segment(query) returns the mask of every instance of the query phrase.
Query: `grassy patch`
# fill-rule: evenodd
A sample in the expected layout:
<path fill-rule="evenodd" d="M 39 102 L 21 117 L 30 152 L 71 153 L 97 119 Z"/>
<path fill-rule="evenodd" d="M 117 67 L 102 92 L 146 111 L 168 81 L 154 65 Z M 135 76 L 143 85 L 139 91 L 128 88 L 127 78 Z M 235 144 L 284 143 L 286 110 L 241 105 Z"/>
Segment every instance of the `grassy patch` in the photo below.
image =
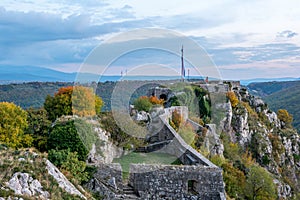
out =
<path fill-rule="evenodd" d="M 46 165 L 44 158 L 48 156 L 45 154 L 36 154 L 34 149 L 22 149 L 17 151 L 10 149 L 5 150 L 0 150 L 0 185 L 4 186 L 6 181 L 7 182 L 10 180 L 14 173 L 18 172 L 27 173 L 33 178 L 38 180 L 41 184 L 43 186 L 43 190 L 49 192 L 52 199 L 81 199 L 81 198 L 69 194 L 58 186 L 58 184 L 50 174 L 49 176 Z M 0 191 L 0 196 L 7 197 L 5 196 L 17 197 L 12 190 L 7 191 L 2 189 Z M 36 197 L 21 197 L 24 199 L 36 199 Z M 87 193 L 84 195 L 89 196 L 89 194 Z"/>
<path fill-rule="evenodd" d="M 192 126 L 188 123 L 186 123 L 186 124 L 180 127 L 178 133 L 187 144 L 190 145 L 192 144 L 194 140 L 196 135 L 194 131 Z"/>
<path fill-rule="evenodd" d="M 130 164 L 164 164 L 166 165 L 175 163 L 176 164 L 178 164 L 177 157 L 168 154 L 162 153 L 153 152 L 149 153 L 139 153 L 131 152 L 130 154 L 123 156 L 120 158 L 114 159 L 114 161 L 113 162 L 121 164 L 123 172 L 123 178 L 128 180 Z"/>

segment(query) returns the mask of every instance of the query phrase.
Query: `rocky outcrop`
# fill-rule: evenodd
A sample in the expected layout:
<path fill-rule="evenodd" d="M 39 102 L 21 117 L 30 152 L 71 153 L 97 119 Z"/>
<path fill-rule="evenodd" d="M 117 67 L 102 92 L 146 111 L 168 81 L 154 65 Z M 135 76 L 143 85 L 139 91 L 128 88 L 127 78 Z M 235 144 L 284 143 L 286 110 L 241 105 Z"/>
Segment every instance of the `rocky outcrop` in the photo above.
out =
<path fill-rule="evenodd" d="M 43 191 L 43 188 L 41 184 L 37 179 L 33 179 L 28 173 L 24 173 L 18 172 L 13 175 L 13 176 L 9 181 L 7 184 L 8 187 L 15 192 L 16 195 L 22 195 L 31 197 L 32 196 L 37 197 L 40 199 L 48 199 L 50 198 L 50 194 L 46 191 Z"/>
<path fill-rule="evenodd" d="M 48 160 L 46 160 L 46 169 L 47 169 L 49 174 L 56 180 L 60 187 L 70 194 L 79 196 L 80 197 L 84 199 L 86 199 L 86 197 L 70 182 L 55 166 Z"/>
<path fill-rule="evenodd" d="M 99 141 L 101 141 L 101 144 L 93 144 L 92 148 L 88 156 L 88 161 L 89 163 L 97 165 L 97 163 L 110 163 L 112 162 L 114 158 L 118 158 L 122 156 L 124 153 L 123 148 L 118 147 L 111 141 L 110 140 L 110 133 L 104 130 L 98 126 L 97 125 L 94 129 L 99 138 L 98 142 Z"/>
<path fill-rule="evenodd" d="M 279 198 L 286 199 L 291 198 L 295 192 L 299 191 L 300 187 L 299 181 L 300 159 L 300 141 L 299 134 L 293 129 L 282 125 L 283 122 L 279 120 L 277 114 L 269 109 L 266 103 L 261 98 L 250 95 L 245 88 L 237 87 L 233 90 L 241 103 L 234 107 L 231 112 L 228 108 L 225 121 L 231 122 L 232 130 L 223 127 L 223 132 L 228 133 L 231 137 L 231 141 L 235 143 L 239 143 L 242 149 L 249 149 L 258 163 L 272 173 L 277 178 L 273 181 L 276 184 Z M 288 180 L 288 182 L 284 182 L 283 180 Z"/>

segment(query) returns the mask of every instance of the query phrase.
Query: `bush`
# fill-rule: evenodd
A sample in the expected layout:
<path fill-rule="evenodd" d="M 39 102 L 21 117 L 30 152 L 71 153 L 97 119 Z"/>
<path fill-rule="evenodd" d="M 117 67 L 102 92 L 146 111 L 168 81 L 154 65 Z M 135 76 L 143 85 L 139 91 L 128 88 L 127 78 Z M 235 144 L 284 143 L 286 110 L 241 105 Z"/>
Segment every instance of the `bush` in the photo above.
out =
<path fill-rule="evenodd" d="M 74 121 L 68 121 L 68 122 L 56 124 L 50 133 L 47 144 L 48 146 L 48 150 L 55 149 L 57 150 L 70 149 L 71 152 L 77 152 L 79 160 L 80 160 L 84 161 L 86 158 L 89 151 L 88 147 L 84 144 L 84 142 L 77 132 L 76 125 L 75 127 Z"/>
<path fill-rule="evenodd" d="M 152 107 L 152 103 L 150 101 L 148 97 L 144 96 L 143 96 L 139 98 L 134 101 L 134 105 L 137 110 L 140 111 L 144 111 L 149 112 Z"/>
<path fill-rule="evenodd" d="M 279 109 L 277 112 L 278 119 L 283 122 L 284 122 L 286 126 L 290 128 L 291 127 L 292 127 L 291 123 L 293 122 L 293 116 L 289 114 L 287 110 L 283 109 Z"/>
<path fill-rule="evenodd" d="M 169 121 L 171 126 L 173 127 L 175 131 L 178 131 L 183 121 L 183 118 L 179 112 L 175 109 L 172 113 L 172 115 L 170 121 Z"/>
<path fill-rule="evenodd" d="M 227 162 L 222 165 L 223 171 L 224 169 L 223 177 L 225 184 L 225 189 L 227 193 L 230 197 L 239 199 L 243 199 L 245 186 L 246 180 L 246 178 L 243 172 L 240 170 L 236 168 L 230 163 Z"/>
<path fill-rule="evenodd" d="M 70 152 L 70 150 L 69 149 L 65 150 L 52 150 L 54 149 L 50 150 L 48 154 L 48 158 L 55 166 L 59 168 L 63 171 L 67 171 L 72 174 L 70 175 L 72 176 L 68 178 L 73 178 L 73 181 L 80 183 L 88 180 L 89 174 L 88 172 L 85 172 L 86 167 L 86 163 L 83 161 L 79 161 L 77 152 Z"/>
<path fill-rule="evenodd" d="M 62 165 L 65 160 L 66 162 L 67 156 L 70 152 L 70 150 L 69 149 L 57 150 L 52 149 L 48 151 L 48 160 L 52 162 L 56 167 L 60 168 Z"/>
<path fill-rule="evenodd" d="M 196 134 L 195 133 L 191 124 L 187 123 L 185 125 L 180 127 L 178 131 L 178 133 L 181 137 L 187 144 L 191 145 L 195 139 Z"/>
<path fill-rule="evenodd" d="M 232 91 L 228 91 L 230 92 L 227 92 L 226 96 L 227 96 L 231 103 L 232 107 L 236 107 L 238 105 L 239 101 L 234 92 Z"/>

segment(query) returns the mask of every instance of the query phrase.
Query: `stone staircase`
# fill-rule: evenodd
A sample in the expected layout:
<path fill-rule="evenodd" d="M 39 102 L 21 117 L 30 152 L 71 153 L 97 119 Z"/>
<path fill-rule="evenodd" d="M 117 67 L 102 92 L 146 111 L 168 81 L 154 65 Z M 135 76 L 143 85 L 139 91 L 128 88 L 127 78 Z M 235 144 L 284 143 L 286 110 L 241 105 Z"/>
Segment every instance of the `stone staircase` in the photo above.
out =
<path fill-rule="evenodd" d="M 127 185 L 123 187 L 123 193 L 126 199 L 130 200 L 131 199 L 138 199 L 138 197 L 136 193 L 135 192 L 133 187 L 129 185 Z"/>

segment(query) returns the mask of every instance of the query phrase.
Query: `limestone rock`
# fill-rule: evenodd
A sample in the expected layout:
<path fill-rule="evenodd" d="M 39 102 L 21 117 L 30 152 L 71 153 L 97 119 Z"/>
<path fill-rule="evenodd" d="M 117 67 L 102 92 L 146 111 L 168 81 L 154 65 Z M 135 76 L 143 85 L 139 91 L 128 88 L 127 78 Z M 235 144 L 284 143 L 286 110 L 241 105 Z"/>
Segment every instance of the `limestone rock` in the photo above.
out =
<path fill-rule="evenodd" d="M 138 121 L 148 121 L 149 118 L 147 112 L 143 111 L 141 111 L 137 113 L 135 117 L 135 120 Z"/>
<path fill-rule="evenodd" d="M 46 191 L 41 190 L 43 189 L 43 188 L 38 180 L 34 179 L 27 173 L 16 172 L 13 176 L 9 181 L 7 184 L 8 187 L 15 192 L 16 195 L 36 196 L 37 196 L 41 199 L 48 199 L 50 196 L 50 194 Z"/>
<path fill-rule="evenodd" d="M 86 199 L 86 197 L 70 182 L 55 166 L 48 160 L 46 160 L 46 169 L 47 169 L 49 174 L 56 180 L 60 187 L 70 194 L 79 196 L 80 197 L 84 199 Z"/>
<path fill-rule="evenodd" d="M 93 144 L 92 147 L 91 151 L 89 153 L 88 158 L 88 162 L 91 163 L 97 164 L 98 163 L 110 163 L 112 162 L 114 158 L 118 158 L 122 156 L 124 152 L 123 149 L 123 148 L 118 147 L 110 141 L 110 133 L 106 131 L 99 127 L 97 127 L 94 129 L 97 134 L 99 138 L 102 142 L 101 144 Z"/>
<path fill-rule="evenodd" d="M 283 183 L 276 179 L 273 181 L 274 183 L 277 187 L 277 191 L 279 199 L 286 199 L 290 197 L 292 197 L 291 187 L 287 184 Z"/>

